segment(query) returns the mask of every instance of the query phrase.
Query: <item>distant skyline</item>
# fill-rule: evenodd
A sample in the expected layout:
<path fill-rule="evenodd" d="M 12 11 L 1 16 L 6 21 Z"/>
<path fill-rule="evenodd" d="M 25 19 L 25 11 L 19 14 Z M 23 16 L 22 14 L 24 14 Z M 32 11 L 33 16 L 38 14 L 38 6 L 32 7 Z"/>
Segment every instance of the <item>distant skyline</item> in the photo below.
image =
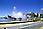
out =
<path fill-rule="evenodd" d="M 24 12 L 29 12 L 40 13 L 41 9 L 42 7 L 43 9 L 43 0 L 0 0 L 0 16 L 5 16 L 9 14 L 7 13 L 12 13 L 13 9 L 14 11 L 21 12 L 23 13 Z M 14 7 L 16 7 L 16 9 L 14 10 Z"/>

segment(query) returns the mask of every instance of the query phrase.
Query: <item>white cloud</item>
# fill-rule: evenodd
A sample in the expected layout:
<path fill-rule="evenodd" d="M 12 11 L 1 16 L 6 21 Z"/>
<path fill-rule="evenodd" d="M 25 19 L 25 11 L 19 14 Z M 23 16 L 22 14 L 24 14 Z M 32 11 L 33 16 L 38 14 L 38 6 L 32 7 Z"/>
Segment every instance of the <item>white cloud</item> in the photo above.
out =
<path fill-rule="evenodd" d="M 43 10 L 43 8 L 40 9 Z"/>
<path fill-rule="evenodd" d="M 31 13 L 30 11 L 29 13 Z"/>
<path fill-rule="evenodd" d="M 16 10 L 16 7 L 14 5 L 14 10 Z"/>
<path fill-rule="evenodd" d="M 14 5 L 14 9 L 12 13 L 12 17 L 18 18 L 22 18 L 23 20 L 27 18 L 26 17 L 25 14 L 24 16 L 22 12 L 18 12 L 16 11 L 16 7 Z M 15 11 L 14 12 L 14 10 L 15 10 Z M 26 11 L 27 11 L 27 10 L 26 9 Z"/>
<path fill-rule="evenodd" d="M 25 11 L 27 11 L 26 9 Z"/>
<path fill-rule="evenodd" d="M 17 18 L 20 17 L 22 18 L 23 14 L 21 12 L 15 13 L 17 12 L 13 12 L 12 16 Z"/>
<path fill-rule="evenodd" d="M 25 14 L 24 16 L 22 12 L 17 12 L 19 13 L 13 13 L 12 16 L 16 18 L 22 18 L 23 20 L 27 18 L 26 17 Z"/>

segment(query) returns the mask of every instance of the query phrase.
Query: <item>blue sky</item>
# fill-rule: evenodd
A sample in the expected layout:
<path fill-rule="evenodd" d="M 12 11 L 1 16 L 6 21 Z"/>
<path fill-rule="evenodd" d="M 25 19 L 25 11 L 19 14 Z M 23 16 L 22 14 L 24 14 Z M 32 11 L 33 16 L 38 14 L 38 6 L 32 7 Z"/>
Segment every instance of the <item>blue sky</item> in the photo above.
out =
<path fill-rule="evenodd" d="M 24 12 L 26 9 L 27 11 L 26 12 L 31 12 L 29 11 L 36 13 L 41 13 L 39 12 L 42 7 L 43 9 L 43 0 L 0 0 L 0 16 L 4 16 L 5 14 L 5 16 L 9 14 L 7 13 L 10 13 L 13 9 L 15 5 L 17 11 L 20 12 L 18 11 Z"/>

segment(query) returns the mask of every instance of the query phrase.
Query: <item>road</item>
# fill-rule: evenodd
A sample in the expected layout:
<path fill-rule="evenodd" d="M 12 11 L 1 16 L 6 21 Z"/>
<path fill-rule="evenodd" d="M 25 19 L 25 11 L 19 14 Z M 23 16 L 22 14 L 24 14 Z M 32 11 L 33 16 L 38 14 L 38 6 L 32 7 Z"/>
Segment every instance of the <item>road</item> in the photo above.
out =
<path fill-rule="evenodd" d="M 39 23 L 35 22 L 36 23 L 28 24 L 28 23 L 25 25 L 26 24 L 22 25 L 22 24 L 15 27 L 16 26 L 11 27 L 7 27 L 7 29 L 19 29 L 23 28 L 24 29 L 43 29 L 43 22 Z M 4 29 L 2 28 L 0 28 L 0 29 Z"/>

